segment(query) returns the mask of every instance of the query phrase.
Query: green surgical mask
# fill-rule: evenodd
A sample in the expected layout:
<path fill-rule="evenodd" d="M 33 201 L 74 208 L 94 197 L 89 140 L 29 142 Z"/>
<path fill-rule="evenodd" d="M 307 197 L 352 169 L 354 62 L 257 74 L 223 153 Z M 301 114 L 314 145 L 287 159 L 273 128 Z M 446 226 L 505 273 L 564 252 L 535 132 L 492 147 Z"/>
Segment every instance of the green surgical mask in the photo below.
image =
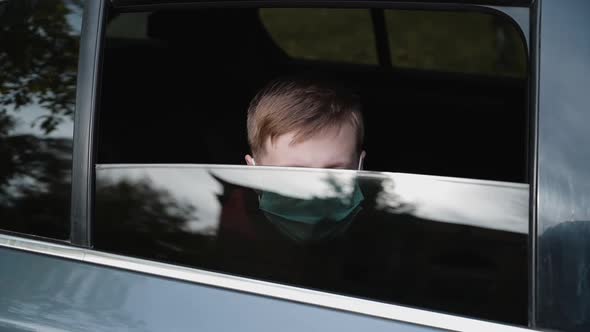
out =
<path fill-rule="evenodd" d="M 336 233 L 340 233 L 347 227 L 349 223 L 360 210 L 360 205 L 364 198 L 363 194 L 356 183 L 352 193 L 346 197 L 340 197 L 301 199 L 289 197 L 271 192 L 262 192 L 260 197 L 259 208 L 266 214 L 264 215 L 284 233 L 296 240 L 304 241 L 323 238 Z"/>

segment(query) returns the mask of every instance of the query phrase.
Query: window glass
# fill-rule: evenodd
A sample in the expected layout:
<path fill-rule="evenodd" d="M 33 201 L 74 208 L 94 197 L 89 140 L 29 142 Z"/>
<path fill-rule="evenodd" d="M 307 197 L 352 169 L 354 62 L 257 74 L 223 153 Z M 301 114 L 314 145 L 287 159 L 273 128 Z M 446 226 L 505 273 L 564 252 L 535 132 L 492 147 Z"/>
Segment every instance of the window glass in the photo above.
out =
<path fill-rule="evenodd" d="M 291 57 L 300 59 L 355 63 L 360 64 L 377 64 L 376 48 L 369 9 L 317 9 L 301 8 L 297 9 L 289 8 L 267 8 L 260 10 L 260 18 L 275 42 Z"/>
<path fill-rule="evenodd" d="M 70 197 L 73 121 L 79 40 L 81 25 L 82 1 L 49 1 L 10 0 L 0 4 L 0 157 L 0 229 L 62 239 L 69 237 L 69 205 Z"/>
<path fill-rule="evenodd" d="M 432 177 L 418 175 L 345 171 L 292 170 L 241 166 L 132 166 L 104 165 L 97 168 L 94 246 L 98 249 L 275 282 L 382 301 L 526 325 L 527 277 L 528 185 Z"/>
<path fill-rule="evenodd" d="M 400 10 L 385 10 L 385 18 L 393 65 L 397 67 L 427 70 L 436 70 L 453 72 L 524 77 L 526 70 L 526 60 L 522 38 L 517 29 L 496 15 L 468 12 L 444 12 Z"/>

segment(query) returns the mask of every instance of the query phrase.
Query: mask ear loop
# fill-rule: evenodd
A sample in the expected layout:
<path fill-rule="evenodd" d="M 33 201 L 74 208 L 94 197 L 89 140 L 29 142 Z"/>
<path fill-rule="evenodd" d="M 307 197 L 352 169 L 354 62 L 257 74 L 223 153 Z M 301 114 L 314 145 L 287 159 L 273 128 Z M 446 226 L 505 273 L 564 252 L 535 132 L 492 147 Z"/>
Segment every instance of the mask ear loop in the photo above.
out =
<path fill-rule="evenodd" d="M 258 200 L 258 202 L 260 202 L 262 193 L 262 190 L 254 189 L 255 193 L 256 192 Z M 252 159 L 252 166 L 256 166 L 256 163 L 253 157 Z"/>
<path fill-rule="evenodd" d="M 358 170 L 360 171 L 364 169 L 363 165 L 364 163 L 365 152 L 363 151 L 360 156 L 359 159 L 358 166 Z"/>

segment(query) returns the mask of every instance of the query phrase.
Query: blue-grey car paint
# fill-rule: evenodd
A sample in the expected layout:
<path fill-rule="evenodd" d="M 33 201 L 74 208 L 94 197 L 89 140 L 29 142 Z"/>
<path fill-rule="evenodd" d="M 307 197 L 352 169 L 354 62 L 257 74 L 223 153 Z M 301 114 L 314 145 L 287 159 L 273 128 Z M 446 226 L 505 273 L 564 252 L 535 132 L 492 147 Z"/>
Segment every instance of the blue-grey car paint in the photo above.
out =
<path fill-rule="evenodd" d="M 4 248 L 0 249 L 0 331 L 204 331 L 390 331 L 424 332 L 441 330 L 413 325 L 260 296 L 129 272 Z"/>
<path fill-rule="evenodd" d="M 590 114 L 590 0 L 543 0 L 541 4 L 539 112 L 538 173 L 538 207 L 537 325 L 542 328 L 570 331 L 590 331 Z"/>

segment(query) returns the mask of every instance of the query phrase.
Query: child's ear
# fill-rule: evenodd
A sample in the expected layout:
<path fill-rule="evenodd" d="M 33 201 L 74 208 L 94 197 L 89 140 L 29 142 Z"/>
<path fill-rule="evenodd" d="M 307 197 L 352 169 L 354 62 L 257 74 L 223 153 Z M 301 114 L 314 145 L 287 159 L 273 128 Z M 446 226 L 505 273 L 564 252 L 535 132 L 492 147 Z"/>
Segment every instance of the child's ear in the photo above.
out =
<path fill-rule="evenodd" d="M 251 166 L 255 166 L 256 164 L 253 158 L 248 154 L 245 156 L 245 160 L 247 164 L 247 165 Z"/>

